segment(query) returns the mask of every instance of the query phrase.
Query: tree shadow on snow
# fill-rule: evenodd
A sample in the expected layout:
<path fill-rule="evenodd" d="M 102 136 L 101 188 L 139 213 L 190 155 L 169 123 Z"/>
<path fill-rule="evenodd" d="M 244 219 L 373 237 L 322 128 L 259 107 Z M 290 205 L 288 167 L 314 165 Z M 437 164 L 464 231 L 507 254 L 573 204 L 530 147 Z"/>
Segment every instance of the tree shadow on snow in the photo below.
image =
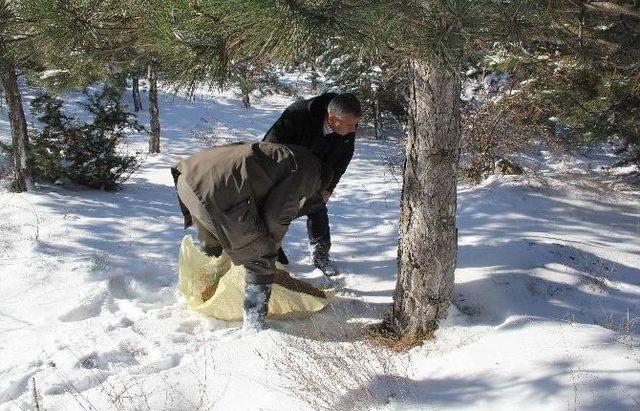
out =
<path fill-rule="evenodd" d="M 543 403 L 549 404 L 550 397 L 563 402 L 555 404 L 558 408 L 566 408 L 586 410 L 629 410 L 638 405 L 640 388 L 640 383 L 623 377 L 634 370 L 589 369 L 577 368 L 577 364 L 571 361 L 546 364 L 542 376 L 530 377 L 525 371 L 517 376 L 512 376 L 489 374 L 479 374 L 460 377 L 425 378 L 417 381 L 400 376 L 378 375 L 372 378 L 368 385 L 348 394 L 336 405 L 336 409 L 348 409 L 347 405 L 353 403 L 355 398 L 367 403 L 371 408 L 389 403 L 408 409 L 481 409 L 506 398 L 513 398 L 512 405 L 523 402 L 530 404 Z M 577 374 L 597 376 L 596 378 L 576 378 Z M 514 392 L 518 393 L 516 398 L 512 397 Z M 541 370 L 537 370 L 536 375 L 540 375 Z M 624 378 L 612 378 L 620 375 Z M 626 381 L 621 385 L 620 380 Z"/>
<path fill-rule="evenodd" d="M 546 189 L 544 195 L 538 191 L 509 186 L 500 186 L 493 189 L 480 188 L 460 195 L 459 220 L 461 245 L 459 249 L 454 304 L 478 323 L 499 324 L 512 315 L 526 315 L 562 319 L 584 323 L 604 325 L 611 328 L 625 317 L 638 318 L 640 314 L 640 305 L 636 294 L 624 290 L 640 284 L 637 267 L 609 259 L 585 250 L 599 248 L 605 251 L 613 244 L 622 252 L 638 255 L 634 242 L 624 239 L 636 235 L 640 212 L 625 205 L 590 199 L 590 208 L 567 201 L 566 193 L 555 189 Z M 473 244 L 464 244 L 467 236 L 474 239 Z M 475 273 L 476 269 L 486 274 L 479 276 Z"/>

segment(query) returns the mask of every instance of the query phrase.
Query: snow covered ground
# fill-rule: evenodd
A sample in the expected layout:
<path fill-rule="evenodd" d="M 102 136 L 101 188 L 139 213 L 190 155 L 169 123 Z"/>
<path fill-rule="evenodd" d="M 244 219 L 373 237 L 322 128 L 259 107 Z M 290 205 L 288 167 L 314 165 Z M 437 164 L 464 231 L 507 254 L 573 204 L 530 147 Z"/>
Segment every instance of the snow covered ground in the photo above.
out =
<path fill-rule="evenodd" d="M 29 194 L 0 193 L 0 410 L 32 409 L 36 402 L 47 410 L 162 409 L 333 409 L 630 410 L 640 408 L 640 193 L 597 170 L 607 157 L 577 156 L 562 158 L 543 152 L 528 159 L 539 168 L 535 175 L 491 178 L 479 186 L 459 188 L 458 219 L 460 242 L 454 304 L 434 340 L 401 355 L 363 343 L 359 327 L 381 317 L 389 305 L 395 284 L 399 177 L 389 165 L 402 152 L 396 143 L 359 138 L 353 162 L 330 204 L 334 257 L 343 271 L 338 297 L 326 310 L 310 318 L 273 322 L 275 328 L 251 337 L 241 337 L 233 325 L 187 311 L 177 291 L 177 248 L 184 233 L 168 167 L 176 160 L 210 144 L 260 138 L 293 97 L 271 95 L 246 111 L 234 94 L 202 91 L 193 101 L 169 94 L 161 94 L 162 155 L 147 157 L 141 169 L 115 193 L 51 186 Z M 304 220 L 295 221 L 285 240 L 293 274 L 320 285 L 327 282 L 308 264 Z M 130 148 L 146 149 L 146 135 L 131 135 Z M 5 111 L 0 118 L 0 139 L 10 139 Z M 139 121 L 148 125 L 148 116 L 143 113 Z"/>

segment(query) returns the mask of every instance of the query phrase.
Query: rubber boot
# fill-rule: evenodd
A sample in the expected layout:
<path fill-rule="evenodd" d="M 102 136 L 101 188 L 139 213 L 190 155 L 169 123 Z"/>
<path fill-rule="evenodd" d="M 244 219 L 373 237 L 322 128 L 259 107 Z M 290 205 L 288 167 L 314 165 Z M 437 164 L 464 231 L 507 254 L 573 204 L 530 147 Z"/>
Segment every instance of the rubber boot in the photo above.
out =
<path fill-rule="evenodd" d="M 243 315 L 244 319 L 242 329 L 244 333 L 255 333 L 267 329 L 266 318 L 268 310 L 268 304 L 271 293 L 271 284 L 255 284 L 247 283 L 245 287 L 245 297 L 243 305 Z"/>

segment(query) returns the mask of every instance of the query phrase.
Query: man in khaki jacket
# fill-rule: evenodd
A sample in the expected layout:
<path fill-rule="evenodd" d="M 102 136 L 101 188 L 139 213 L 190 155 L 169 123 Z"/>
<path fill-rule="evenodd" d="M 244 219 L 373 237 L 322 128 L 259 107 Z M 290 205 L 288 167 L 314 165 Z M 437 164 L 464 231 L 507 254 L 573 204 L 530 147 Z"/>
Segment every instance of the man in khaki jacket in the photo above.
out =
<path fill-rule="evenodd" d="M 244 265 L 246 270 L 246 280 L 243 329 L 260 330 L 265 328 L 265 318 L 273 280 L 276 272 L 275 265 L 278 250 L 291 221 L 298 216 L 311 212 L 323 205 L 320 194 L 331 181 L 331 173 L 308 149 L 298 146 L 262 142 L 258 143 L 236 143 L 204 150 L 178 162 L 171 170 L 175 182 L 181 209 L 185 218 L 185 228 L 193 224 L 197 229 L 202 248 L 209 255 L 219 256 L 224 249 L 235 265 Z"/>

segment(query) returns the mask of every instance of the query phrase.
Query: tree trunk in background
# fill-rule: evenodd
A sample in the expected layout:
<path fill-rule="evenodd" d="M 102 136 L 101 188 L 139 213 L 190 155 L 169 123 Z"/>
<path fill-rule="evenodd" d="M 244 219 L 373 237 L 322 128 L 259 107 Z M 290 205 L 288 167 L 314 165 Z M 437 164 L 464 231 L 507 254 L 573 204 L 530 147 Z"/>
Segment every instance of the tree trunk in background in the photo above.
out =
<path fill-rule="evenodd" d="M 404 171 L 399 234 L 398 263 L 398 276 L 392 312 L 391 327 L 399 336 L 425 338 L 437 327 L 438 320 L 445 318 L 453 293 L 457 248 L 456 210 L 457 198 L 456 176 L 459 154 L 460 120 L 459 106 L 460 82 L 452 77 L 446 70 L 430 62 L 411 61 L 411 88 L 409 106 L 409 131 L 406 144 L 406 159 Z"/>
<path fill-rule="evenodd" d="M 157 63 L 154 58 L 149 64 L 148 69 L 149 93 L 149 101 L 150 123 L 151 133 L 149 143 L 149 153 L 160 153 L 160 132 L 159 111 L 158 104 L 157 81 Z"/>
<path fill-rule="evenodd" d="M 242 94 L 242 100 L 243 106 L 246 110 L 247 109 L 251 107 L 250 102 L 250 97 L 248 93 L 243 91 Z"/>
<path fill-rule="evenodd" d="M 141 110 L 142 109 L 142 105 L 140 96 L 139 85 L 139 80 L 138 76 L 133 76 L 132 79 L 132 92 L 135 112 L 137 112 Z"/>
<path fill-rule="evenodd" d="M 30 168 L 28 162 L 27 153 L 29 142 L 27 131 L 27 125 L 18 83 L 17 75 L 14 67 L 10 65 L 6 68 L 5 72 L 1 74 L 5 97 L 7 103 L 9 120 L 12 133 L 12 137 L 13 157 L 15 180 L 13 189 L 18 192 L 31 191 L 34 187 Z"/>
<path fill-rule="evenodd" d="M 375 139 L 380 139 L 382 136 L 382 130 L 380 118 L 379 99 L 377 91 L 376 92 L 374 98 L 374 127 Z"/>

